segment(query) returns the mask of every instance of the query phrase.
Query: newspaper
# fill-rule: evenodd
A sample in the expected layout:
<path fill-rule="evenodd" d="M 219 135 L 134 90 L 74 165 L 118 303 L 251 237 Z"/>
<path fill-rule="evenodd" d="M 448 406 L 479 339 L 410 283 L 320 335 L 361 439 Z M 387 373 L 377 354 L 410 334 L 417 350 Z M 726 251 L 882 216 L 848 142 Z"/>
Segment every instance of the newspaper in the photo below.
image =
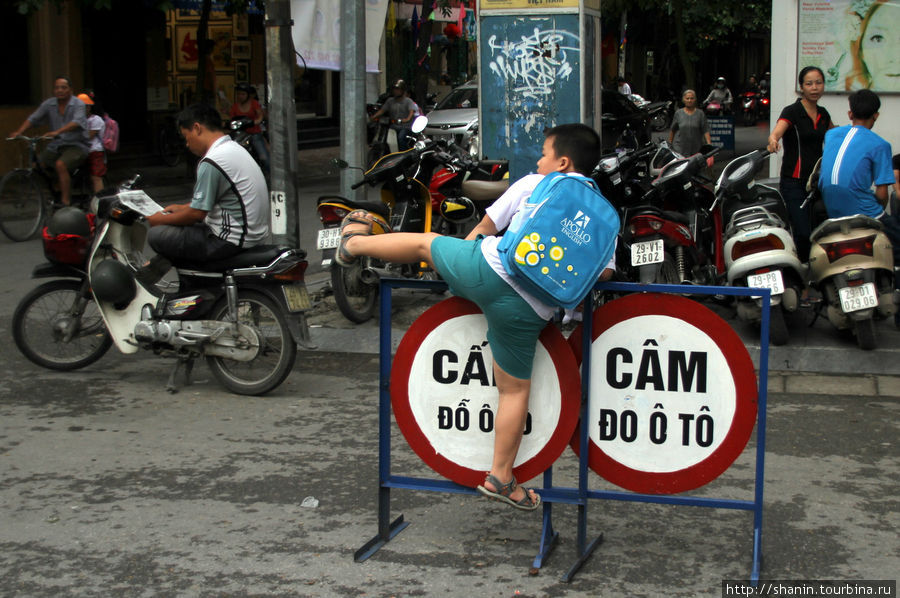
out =
<path fill-rule="evenodd" d="M 163 210 L 163 207 L 158 204 L 153 200 L 142 190 L 130 190 L 118 193 L 117 197 L 120 202 L 126 206 L 138 212 L 145 217 Z"/>

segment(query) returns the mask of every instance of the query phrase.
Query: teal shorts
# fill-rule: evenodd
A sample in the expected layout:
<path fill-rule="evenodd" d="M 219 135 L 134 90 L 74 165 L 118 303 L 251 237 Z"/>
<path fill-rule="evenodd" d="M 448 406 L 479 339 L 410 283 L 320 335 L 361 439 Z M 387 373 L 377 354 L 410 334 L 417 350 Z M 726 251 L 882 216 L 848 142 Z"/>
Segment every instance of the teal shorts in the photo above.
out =
<path fill-rule="evenodd" d="M 487 338 L 496 364 L 506 373 L 516 378 L 530 379 L 535 350 L 539 335 L 547 324 L 519 294 L 493 271 L 483 256 L 480 248 L 481 240 L 467 241 L 452 237 L 442 237 L 435 238 L 431 246 L 432 259 L 437 270 L 454 295 L 470 300 L 482 310 L 488 322 Z"/>

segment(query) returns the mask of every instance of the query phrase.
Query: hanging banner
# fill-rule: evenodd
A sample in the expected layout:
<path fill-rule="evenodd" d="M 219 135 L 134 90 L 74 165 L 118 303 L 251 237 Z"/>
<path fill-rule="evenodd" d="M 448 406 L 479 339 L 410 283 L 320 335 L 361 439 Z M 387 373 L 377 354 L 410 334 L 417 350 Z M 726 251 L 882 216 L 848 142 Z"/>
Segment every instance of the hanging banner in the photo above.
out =
<path fill-rule="evenodd" d="M 579 0 L 481 0 L 480 7 L 482 11 L 519 9 L 535 9 L 558 8 L 579 8 Z"/>
<path fill-rule="evenodd" d="M 302 57 L 297 58 L 298 65 L 308 68 L 340 71 L 341 67 L 340 19 L 341 11 L 341 3 L 333 0 L 291 0 L 291 16 L 294 23 L 292 30 L 292 37 L 294 48 Z M 366 42 L 366 72 L 378 72 L 379 47 L 384 30 L 388 0 L 365 0 Z"/>

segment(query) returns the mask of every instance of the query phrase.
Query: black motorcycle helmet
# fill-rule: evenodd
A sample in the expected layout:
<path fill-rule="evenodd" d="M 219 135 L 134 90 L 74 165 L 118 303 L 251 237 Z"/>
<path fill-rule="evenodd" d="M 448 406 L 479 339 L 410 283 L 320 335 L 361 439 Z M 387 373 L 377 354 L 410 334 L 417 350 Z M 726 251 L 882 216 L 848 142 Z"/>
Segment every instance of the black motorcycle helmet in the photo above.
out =
<path fill-rule="evenodd" d="M 111 303 L 118 308 L 126 306 L 136 296 L 136 286 L 133 274 L 129 268 L 117 260 L 107 259 L 100 262 L 93 270 L 90 275 L 90 281 L 92 290 L 97 300 Z"/>
<path fill-rule="evenodd" d="M 91 234 L 90 224 L 84 211 L 76 207 L 69 206 L 61 208 L 54 213 L 49 222 L 47 228 L 48 233 L 54 237 L 61 234 L 77 235 L 85 237 L 89 237 Z"/>

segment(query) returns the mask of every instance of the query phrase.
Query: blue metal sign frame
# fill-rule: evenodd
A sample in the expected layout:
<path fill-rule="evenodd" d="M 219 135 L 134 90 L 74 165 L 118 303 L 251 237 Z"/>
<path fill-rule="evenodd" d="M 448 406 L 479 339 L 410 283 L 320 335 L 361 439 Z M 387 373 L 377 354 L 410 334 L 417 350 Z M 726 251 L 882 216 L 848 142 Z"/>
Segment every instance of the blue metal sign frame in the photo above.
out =
<path fill-rule="evenodd" d="M 590 499 L 601 499 L 753 511 L 753 542 L 750 580 L 753 587 L 758 584 L 762 557 L 761 553 L 767 401 L 770 306 L 770 291 L 766 289 L 751 289 L 743 287 L 693 286 L 622 283 L 597 283 L 595 290 L 619 292 L 651 292 L 684 295 L 715 295 L 761 297 L 762 306 L 757 403 L 755 478 L 753 500 L 719 499 L 706 497 L 645 494 L 622 491 L 588 489 L 588 415 L 591 361 L 593 300 L 590 294 L 585 301 L 582 340 L 582 380 L 580 441 L 578 488 L 553 486 L 551 466 L 543 475 L 543 486 L 540 491 L 543 504 L 543 520 L 538 552 L 532 566 L 539 569 L 555 547 L 559 537 L 552 524 L 552 503 L 577 504 L 576 560 L 561 580 L 570 581 L 604 539 L 602 534 L 588 542 L 587 509 Z M 380 289 L 380 324 L 378 533 L 354 553 L 355 562 L 365 561 L 410 524 L 401 515 L 391 522 L 390 489 L 424 490 L 475 495 L 475 490 L 450 481 L 392 475 L 391 470 L 391 419 L 390 376 L 392 363 L 391 322 L 391 295 L 394 288 L 408 288 L 441 290 L 447 287 L 442 281 L 414 281 L 403 279 L 382 279 Z"/>

